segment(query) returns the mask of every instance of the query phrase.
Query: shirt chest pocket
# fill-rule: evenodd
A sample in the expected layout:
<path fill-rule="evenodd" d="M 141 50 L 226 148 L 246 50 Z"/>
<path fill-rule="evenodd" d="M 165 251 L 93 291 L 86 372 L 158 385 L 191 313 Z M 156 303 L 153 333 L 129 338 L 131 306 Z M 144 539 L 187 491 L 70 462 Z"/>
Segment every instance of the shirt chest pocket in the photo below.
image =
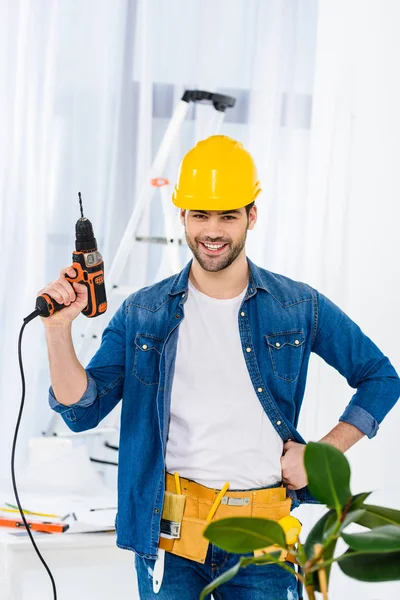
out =
<path fill-rule="evenodd" d="M 137 333 L 135 339 L 133 373 L 140 381 L 147 385 L 157 385 L 159 382 L 159 375 L 160 359 L 164 340 L 147 334 L 141 334 Z"/>
<path fill-rule="evenodd" d="M 301 366 L 304 349 L 305 338 L 303 331 L 292 331 L 288 332 L 276 333 L 266 335 L 265 337 L 268 347 L 273 370 L 275 375 L 279 378 L 289 382 L 294 382 L 297 378 L 299 374 Z"/>

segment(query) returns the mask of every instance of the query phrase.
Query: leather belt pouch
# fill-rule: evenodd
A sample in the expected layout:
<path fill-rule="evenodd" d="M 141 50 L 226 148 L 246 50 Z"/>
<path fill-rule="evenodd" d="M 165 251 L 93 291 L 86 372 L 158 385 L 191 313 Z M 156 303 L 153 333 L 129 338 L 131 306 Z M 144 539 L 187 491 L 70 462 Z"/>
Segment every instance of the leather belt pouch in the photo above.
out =
<path fill-rule="evenodd" d="M 203 486 L 193 481 L 180 477 L 181 493 L 186 496 L 185 508 L 181 528 L 181 535 L 179 539 L 171 540 L 160 537 L 159 547 L 176 555 L 201 563 L 205 563 L 209 542 L 203 535 L 203 531 L 209 523 L 206 519 L 219 491 L 214 489 Z M 245 491 L 227 491 L 216 511 L 212 520 L 213 521 L 228 517 L 248 517 L 252 516 L 278 520 L 285 516 L 289 515 L 292 502 L 291 498 L 286 498 L 286 487 L 279 487 Z M 176 492 L 174 477 L 167 472 L 166 477 L 166 490 Z M 256 550 L 255 555 L 262 555 L 262 550 Z M 285 556 L 280 555 L 283 561 L 286 556 L 284 551 Z M 273 550 L 270 546 L 267 550 Z"/>

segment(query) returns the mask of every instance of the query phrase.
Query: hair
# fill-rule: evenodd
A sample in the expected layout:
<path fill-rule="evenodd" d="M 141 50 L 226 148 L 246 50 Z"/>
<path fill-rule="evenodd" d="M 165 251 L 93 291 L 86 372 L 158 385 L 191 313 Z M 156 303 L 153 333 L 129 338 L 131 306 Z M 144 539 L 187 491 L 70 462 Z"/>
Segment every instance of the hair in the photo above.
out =
<path fill-rule="evenodd" d="M 245 206 L 247 216 L 248 218 L 251 208 L 255 205 L 255 201 L 254 201 L 249 204 Z"/>
<path fill-rule="evenodd" d="M 245 206 L 247 216 L 248 218 L 251 208 L 255 205 L 255 201 L 254 201 L 249 204 Z M 185 210 L 189 210 L 187 209 L 182 209 Z"/>

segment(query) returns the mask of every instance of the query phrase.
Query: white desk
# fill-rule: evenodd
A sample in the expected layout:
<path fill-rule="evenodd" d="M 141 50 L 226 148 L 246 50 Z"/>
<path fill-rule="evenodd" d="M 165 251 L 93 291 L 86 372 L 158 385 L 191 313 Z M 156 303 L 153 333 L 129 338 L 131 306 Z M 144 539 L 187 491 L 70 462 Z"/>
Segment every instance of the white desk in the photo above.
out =
<path fill-rule="evenodd" d="M 43 536 L 35 536 L 35 540 L 56 581 L 58 600 L 138 600 L 138 596 L 133 553 L 116 547 L 114 531 L 109 533 L 77 534 L 55 534 Z M 9 529 L 2 529 L 0 533 L 0 600 L 53 600 L 51 581 L 28 537 L 18 538 L 9 534 Z"/>

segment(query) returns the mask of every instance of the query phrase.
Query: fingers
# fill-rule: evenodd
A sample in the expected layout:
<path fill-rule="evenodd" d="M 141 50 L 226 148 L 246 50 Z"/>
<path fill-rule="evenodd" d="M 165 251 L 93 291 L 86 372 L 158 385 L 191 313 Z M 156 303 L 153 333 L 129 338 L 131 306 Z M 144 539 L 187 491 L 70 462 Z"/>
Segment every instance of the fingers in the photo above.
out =
<path fill-rule="evenodd" d="M 66 274 L 71 277 L 76 277 L 76 271 L 71 267 L 67 267 L 61 270 L 59 278 L 55 281 L 50 283 L 44 288 L 38 292 L 38 295 L 45 293 L 47 294 L 57 302 L 66 306 L 68 306 L 76 300 L 77 291 L 65 277 Z"/>
<path fill-rule="evenodd" d="M 287 487 L 288 489 L 293 490 L 299 490 L 304 488 L 307 484 L 307 482 L 303 483 L 301 483 L 296 485 L 294 484 L 288 484 Z"/>
<path fill-rule="evenodd" d="M 72 267 L 70 266 L 71 267 L 66 267 L 61 270 L 60 273 L 60 277 L 62 278 L 64 277 L 65 279 L 65 275 L 67 275 L 72 278 L 74 278 L 78 275 L 77 274 L 76 270 Z"/>
<path fill-rule="evenodd" d="M 286 477 L 282 476 L 282 482 L 288 489 L 295 490 L 301 489 L 307 485 L 307 479 L 306 477 L 302 477 L 298 475 L 297 477 L 293 476 L 294 477 Z"/>
<path fill-rule="evenodd" d="M 286 451 L 293 447 L 298 446 L 299 444 L 295 442 L 291 441 L 287 441 L 283 446 L 284 450 Z"/>
<path fill-rule="evenodd" d="M 75 300 L 76 296 L 75 292 L 73 288 L 70 283 L 65 280 L 63 281 L 57 280 L 51 284 L 51 296 L 58 302 L 67 306 L 68 306 Z"/>
<path fill-rule="evenodd" d="M 87 288 L 84 284 L 76 283 L 75 281 L 72 285 L 76 293 L 76 295 L 79 300 L 84 300 L 86 303 L 88 294 Z"/>

